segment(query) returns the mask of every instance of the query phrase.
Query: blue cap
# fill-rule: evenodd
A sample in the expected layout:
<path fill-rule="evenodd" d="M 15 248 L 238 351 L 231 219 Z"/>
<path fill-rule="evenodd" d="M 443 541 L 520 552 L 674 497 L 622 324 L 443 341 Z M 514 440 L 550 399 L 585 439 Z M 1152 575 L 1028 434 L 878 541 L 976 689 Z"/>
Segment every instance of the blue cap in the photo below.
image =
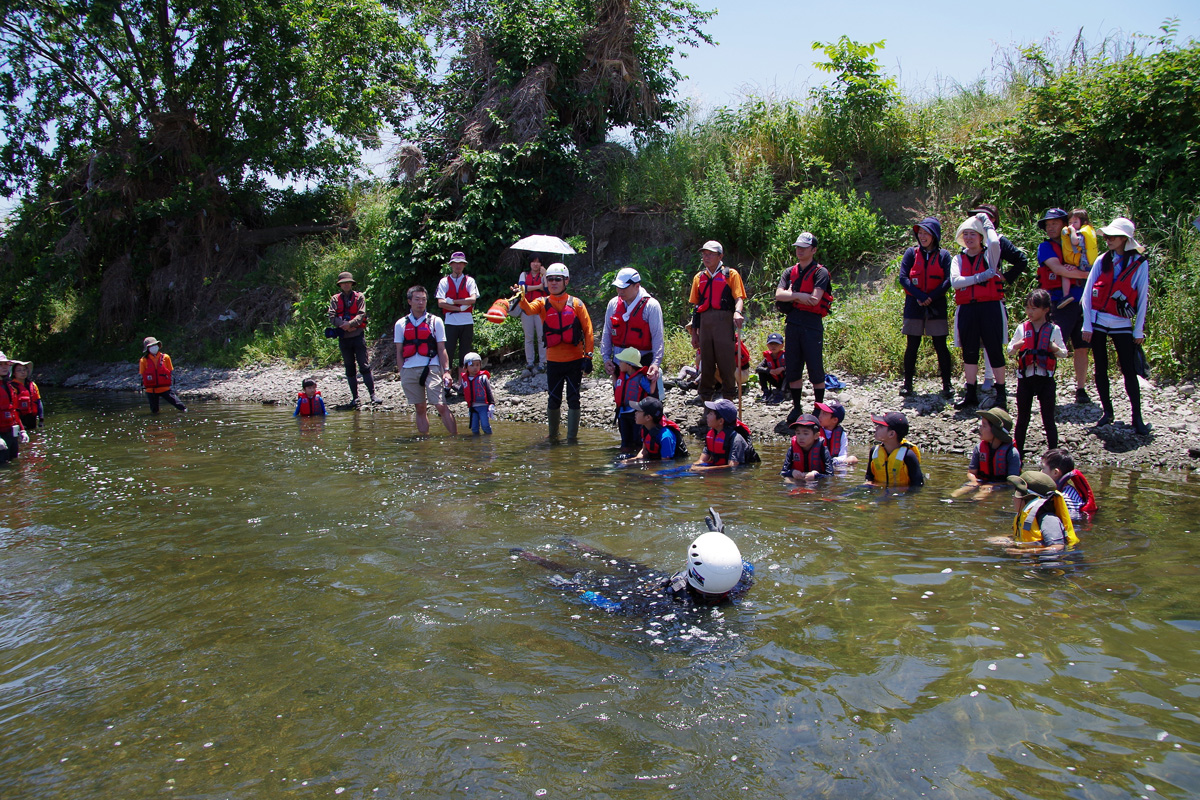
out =
<path fill-rule="evenodd" d="M 719 414 L 724 420 L 726 424 L 733 424 L 737 419 L 737 409 L 734 403 L 727 399 L 722 399 L 715 401 L 706 401 L 705 406 Z"/>

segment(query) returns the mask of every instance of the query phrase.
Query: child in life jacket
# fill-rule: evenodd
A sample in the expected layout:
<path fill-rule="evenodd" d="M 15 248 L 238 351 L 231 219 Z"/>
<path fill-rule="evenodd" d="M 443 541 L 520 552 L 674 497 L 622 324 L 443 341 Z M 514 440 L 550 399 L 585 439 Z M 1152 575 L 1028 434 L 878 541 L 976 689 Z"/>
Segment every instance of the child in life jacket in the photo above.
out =
<path fill-rule="evenodd" d="M 297 403 L 293 415 L 295 417 L 326 416 L 326 411 L 324 402 L 317 388 L 317 382 L 312 377 L 302 380 L 302 390 L 297 396 Z"/>
<path fill-rule="evenodd" d="M 874 425 L 874 436 L 876 443 L 868 460 L 865 479 L 868 484 L 887 488 L 920 487 L 924 482 L 919 449 L 906 439 L 910 424 L 902 412 L 887 412 L 881 415 L 872 415 L 871 420 Z"/>
<path fill-rule="evenodd" d="M 655 383 L 649 379 L 647 372 L 648 368 L 642 365 L 641 354 L 637 348 L 627 347 L 614 355 L 613 360 L 619 370 L 614 379 L 614 400 L 616 407 L 616 420 L 621 439 L 621 452 L 627 454 L 637 453 L 642 446 L 641 427 L 635 420 L 635 413 L 641 400 L 656 393 Z"/>
<path fill-rule="evenodd" d="M 143 340 L 143 355 L 139 363 L 139 371 L 150 408 L 152 414 L 159 414 L 160 400 L 164 399 L 179 411 L 186 413 L 187 409 L 173 390 L 173 364 L 170 356 L 161 351 L 161 344 L 155 337 L 149 336 Z"/>
<path fill-rule="evenodd" d="M 738 467 L 749 464 L 759 463 L 761 460 L 750 441 L 750 429 L 738 418 L 735 403 L 726 399 L 704 402 L 707 409 L 705 420 L 709 428 L 707 433 L 705 446 L 700 459 L 692 465 L 693 469 L 706 470 Z"/>
<path fill-rule="evenodd" d="M 649 396 L 642 399 L 637 405 L 634 415 L 640 431 L 641 449 L 627 461 L 669 460 L 688 457 L 688 452 L 682 431 L 675 422 L 665 417 L 662 403 L 657 397 Z"/>
<path fill-rule="evenodd" d="M 462 359 L 465 369 L 461 376 L 463 396 L 469 410 L 471 431 L 473 435 L 492 434 L 490 421 L 495 418 L 494 396 L 490 382 L 490 373 L 481 369 L 482 359 L 478 353 L 470 352 Z"/>
<path fill-rule="evenodd" d="M 780 475 L 794 481 L 810 481 L 832 474 L 832 459 L 824 440 L 819 433 L 821 427 L 817 418 L 812 415 L 803 415 L 790 425 L 794 432 L 789 448 L 785 453 L 785 460 Z"/>
<path fill-rule="evenodd" d="M 849 454 L 848 435 L 842 424 L 844 420 L 846 412 L 842 404 L 836 401 L 828 403 L 820 402 L 816 403 L 814 412 L 821 425 L 819 433 L 828 447 L 834 466 L 852 466 L 858 463 L 857 457 Z"/>
<path fill-rule="evenodd" d="M 772 333 L 768 335 L 766 346 L 767 350 L 762 352 L 763 358 L 756 370 L 762 394 L 762 403 L 773 405 L 781 403 L 784 398 L 784 391 L 783 386 L 786 367 L 785 360 L 784 337 L 778 333 Z"/>
<path fill-rule="evenodd" d="M 980 418 L 979 431 L 979 440 L 970 457 L 968 473 L 968 487 L 986 486 L 1001 487 L 1005 485 L 1009 477 L 1019 475 L 1022 467 L 1020 452 L 1013 446 L 1012 437 L 1013 420 L 1004 409 L 992 408 L 976 412 Z"/>
<path fill-rule="evenodd" d="M 39 388 L 31 378 L 32 362 L 13 360 L 12 384 L 18 390 L 17 407 L 23 426 L 26 430 L 31 430 L 44 425 L 44 409 Z"/>
<path fill-rule="evenodd" d="M 1016 476 L 1009 476 L 1008 481 L 1015 489 L 1014 498 L 1017 510 L 1013 520 L 1012 537 L 999 537 L 988 540 L 993 544 L 1002 546 L 1008 554 L 1021 555 L 1058 552 L 1075 548 L 1079 544 L 1065 501 L 1051 477 L 1040 471 L 1028 471 Z"/>
<path fill-rule="evenodd" d="M 1041 458 L 1041 470 L 1054 480 L 1058 490 L 1064 497 L 1072 520 L 1090 520 L 1099 509 L 1088 480 L 1076 467 L 1072 456 L 1065 449 L 1050 449 Z"/>
<path fill-rule="evenodd" d="M 1095 230 L 1090 224 L 1090 217 L 1085 209 L 1077 208 L 1072 210 L 1068 219 L 1068 224 L 1061 233 L 1061 242 L 1064 264 L 1083 271 L 1088 271 L 1091 265 L 1095 263 L 1099 254 Z M 1063 294 L 1065 299 L 1071 292 L 1071 279 L 1063 278 Z"/>
<path fill-rule="evenodd" d="M 1048 291 L 1039 288 L 1030 292 L 1025 305 L 1027 320 L 1018 325 L 1008 346 L 1008 354 L 1016 356 L 1017 390 L 1017 416 L 1014 438 L 1017 450 L 1023 452 L 1034 397 L 1038 400 L 1048 446 L 1052 450 L 1058 446 L 1058 434 L 1055 418 L 1056 390 L 1055 374 L 1057 359 L 1068 355 L 1061 329 L 1049 319 L 1052 301 Z"/>

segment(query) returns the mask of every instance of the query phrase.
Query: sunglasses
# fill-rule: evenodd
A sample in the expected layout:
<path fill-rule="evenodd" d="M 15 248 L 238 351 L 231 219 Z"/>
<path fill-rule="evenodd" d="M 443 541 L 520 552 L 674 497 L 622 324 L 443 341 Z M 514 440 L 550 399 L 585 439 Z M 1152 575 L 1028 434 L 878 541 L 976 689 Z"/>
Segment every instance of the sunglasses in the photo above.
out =
<path fill-rule="evenodd" d="M 555 276 L 553 277 L 547 277 L 543 278 L 548 282 L 559 282 L 565 279 L 559 276 Z"/>

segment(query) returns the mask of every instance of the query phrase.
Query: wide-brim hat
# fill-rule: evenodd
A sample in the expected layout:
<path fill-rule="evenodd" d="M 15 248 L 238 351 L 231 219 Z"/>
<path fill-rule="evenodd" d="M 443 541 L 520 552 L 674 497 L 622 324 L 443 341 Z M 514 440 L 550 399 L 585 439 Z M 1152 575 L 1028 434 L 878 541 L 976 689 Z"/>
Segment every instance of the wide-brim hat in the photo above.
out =
<path fill-rule="evenodd" d="M 11 362 L 14 366 L 21 365 L 31 369 L 33 362 L 29 361 L 24 361 L 16 359 L 12 359 Z"/>
<path fill-rule="evenodd" d="M 1140 252 L 1144 250 L 1144 246 L 1134 238 L 1135 226 L 1133 222 L 1127 218 L 1121 217 L 1117 217 L 1108 225 L 1100 229 L 1101 234 L 1107 236 L 1123 236 L 1127 238 L 1125 249 L 1126 251 L 1133 250 Z"/>
<path fill-rule="evenodd" d="M 1018 496 L 1025 497 L 1032 496 L 1047 498 L 1057 491 L 1057 485 L 1053 478 L 1040 471 L 1026 471 L 1017 476 L 1010 476 L 1006 479 L 1014 488 Z"/>
<path fill-rule="evenodd" d="M 151 346 L 157 345 L 161 346 L 161 342 L 152 336 L 144 337 L 143 344 L 143 352 L 148 351 Z"/>
<path fill-rule="evenodd" d="M 13 363 L 12 360 L 7 357 L 1 350 L 0 352 L 0 363 L 9 363 L 9 364 Z"/>
<path fill-rule="evenodd" d="M 467 259 L 464 252 L 456 251 L 450 255 L 449 259 L 449 263 L 460 263 L 467 264 Z"/>
<path fill-rule="evenodd" d="M 975 412 L 978 416 L 988 421 L 994 436 L 1007 442 L 1012 442 L 1013 420 L 1009 413 L 1001 408 L 991 408 Z"/>
<path fill-rule="evenodd" d="M 357 284 L 353 276 L 350 272 L 343 272 L 338 275 L 336 283 L 339 285 L 345 282 L 349 282 L 355 285 Z"/>
<path fill-rule="evenodd" d="M 642 367 L 641 360 L 641 352 L 636 348 L 626 347 L 614 355 L 614 361 L 622 361 L 638 368 Z"/>

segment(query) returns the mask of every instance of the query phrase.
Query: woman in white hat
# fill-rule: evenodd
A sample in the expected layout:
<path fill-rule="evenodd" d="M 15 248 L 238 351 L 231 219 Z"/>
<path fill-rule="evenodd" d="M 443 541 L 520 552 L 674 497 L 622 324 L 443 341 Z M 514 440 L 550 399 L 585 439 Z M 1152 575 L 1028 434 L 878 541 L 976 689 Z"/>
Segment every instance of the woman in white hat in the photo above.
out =
<path fill-rule="evenodd" d="M 16 387 L 11 384 L 10 379 L 13 361 L 0 351 L 0 465 L 17 458 L 20 445 L 29 441 L 20 419 L 17 406 L 18 393 Z"/>
<path fill-rule="evenodd" d="M 1118 217 L 1100 231 L 1105 238 L 1108 249 L 1091 268 L 1082 299 L 1083 313 L 1082 336 L 1091 346 L 1094 362 L 1095 381 L 1103 412 L 1096 427 L 1112 424 L 1114 416 L 1109 383 L 1107 340 L 1112 340 L 1132 410 L 1132 425 L 1136 433 L 1143 435 L 1149 431 L 1142 418 L 1140 388 L 1137 372 L 1136 345 L 1144 341 L 1144 325 L 1149 293 L 1147 258 L 1142 253 L 1144 247 L 1134 238 L 1135 226 L 1128 218 Z"/>

